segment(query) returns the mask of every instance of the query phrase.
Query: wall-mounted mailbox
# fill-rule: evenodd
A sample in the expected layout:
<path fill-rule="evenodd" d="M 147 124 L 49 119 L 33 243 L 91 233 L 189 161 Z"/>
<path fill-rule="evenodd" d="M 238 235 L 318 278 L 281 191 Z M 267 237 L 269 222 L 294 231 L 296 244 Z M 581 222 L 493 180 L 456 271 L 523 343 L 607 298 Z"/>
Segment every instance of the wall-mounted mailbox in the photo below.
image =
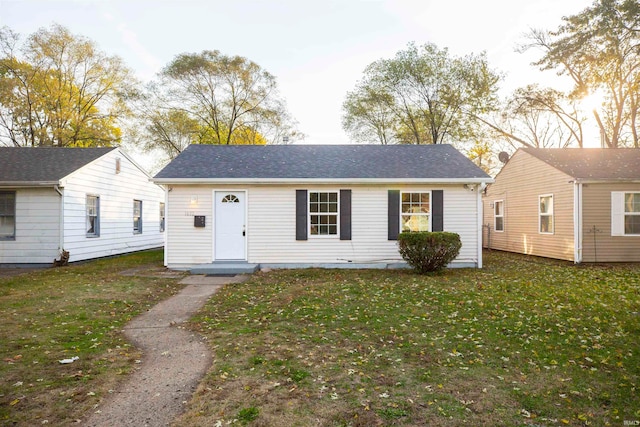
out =
<path fill-rule="evenodd" d="M 194 227 L 205 227 L 205 216 L 194 216 Z"/>

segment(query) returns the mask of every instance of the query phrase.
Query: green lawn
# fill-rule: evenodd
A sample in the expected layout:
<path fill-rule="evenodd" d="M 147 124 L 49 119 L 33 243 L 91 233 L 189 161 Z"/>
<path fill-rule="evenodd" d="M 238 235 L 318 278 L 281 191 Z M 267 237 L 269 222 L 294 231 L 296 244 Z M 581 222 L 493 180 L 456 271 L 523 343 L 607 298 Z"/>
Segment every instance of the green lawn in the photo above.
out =
<path fill-rule="evenodd" d="M 486 253 L 484 270 L 449 270 L 429 276 L 418 276 L 409 271 L 295 270 L 255 274 L 249 282 L 223 287 L 193 321 L 192 328 L 206 335 L 214 353 L 214 364 L 176 426 L 248 425 L 253 426 L 494 426 L 635 425 L 640 419 L 640 265 L 576 266 L 568 263 L 495 252 Z M 162 253 L 155 251 L 0 279 L 0 343 L 0 425 L 72 425 L 124 379 L 140 358 L 140 353 L 123 340 L 120 329 L 130 318 L 179 290 L 178 279 L 149 275 L 122 275 L 122 271 L 142 266 L 161 269 Z M 73 356 L 81 358 L 70 365 L 60 365 L 57 360 Z"/>
<path fill-rule="evenodd" d="M 13 277 L 0 277 L 0 316 L 2 323 L 0 330 L 0 426 L 77 425 L 75 421 L 93 409 L 95 404 L 120 382 L 124 380 L 142 355 L 125 341 L 121 333 L 121 327 L 134 316 L 181 289 L 177 279 L 120 274 L 127 270 L 143 266 L 145 272 L 162 270 L 162 251 L 149 251 L 67 267 L 37 271 Z M 75 356 L 80 357 L 73 364 L 59 364 L 59 360 Z"/>
<path fill-rule="evenodd" d="M 486 253 L 485 270 L 450 270 L 424 277 L 405 271 L 299 270 L 258 273 L 247 283 L 227 286 L 213 297 L 192 327 L 208 336 L 216 361 L 178 425 L 225 425 L 232 420 L 241 425 L 264 426 L 389 426 L 471 426 L 636 425 L 640 417 L 640 265 L 576 266 L 568 263 L 496 252 Z"/>

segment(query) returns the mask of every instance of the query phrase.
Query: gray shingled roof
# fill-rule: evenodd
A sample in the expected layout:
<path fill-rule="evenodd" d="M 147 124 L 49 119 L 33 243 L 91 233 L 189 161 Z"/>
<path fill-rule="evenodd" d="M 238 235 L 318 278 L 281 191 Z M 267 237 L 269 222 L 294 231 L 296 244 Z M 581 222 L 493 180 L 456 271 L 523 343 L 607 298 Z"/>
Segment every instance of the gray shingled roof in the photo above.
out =
<path fill-rule="evenodd" d="M 0 184 L 13 183 L 49 183 L 58 181 L 73 172 L 114 149 L 115 148 L 63 148 L 41 147 L 34 148 L 30 147 L 0 147 Z"/>
<path fill-rule="evenodd" d="M 492 180 L 488 175 L 458 151 L 449 145 L 271 145 L 261 146 L 191 145 L 172 161 L 154 177 L 155 180 L 167 182 L 173 179 L 217 179 L 275 179 L 325 179 L 329 180 L 362 179 L 434 179 L 450 180 L 471 179 L 475 181 Z"/>
<path fill-rule="evenodd" d="M 640 149 L 630 148 L 607 149 L 595 148 L 570 148 L 564 149 L 522 148 L 523 151 L 528 153 L 572 177 L 578 179 L 604 180 L 608 181 L 619 180 L 640 180 Z"/>

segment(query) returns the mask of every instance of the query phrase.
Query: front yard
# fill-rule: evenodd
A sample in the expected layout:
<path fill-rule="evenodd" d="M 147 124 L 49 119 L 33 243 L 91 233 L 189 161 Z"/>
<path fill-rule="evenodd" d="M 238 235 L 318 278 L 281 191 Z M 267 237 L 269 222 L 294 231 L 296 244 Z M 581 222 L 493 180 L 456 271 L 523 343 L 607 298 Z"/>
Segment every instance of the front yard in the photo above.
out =
<path fill-rule="evenodd" d="M 176 426 L 221 426 L 230 424 L 257 426 L 460 426 L 639 425 L 640 413 L 640 265 L 575 266 L 567 263 L 497 252 L 487 252 L 484 270 L 449 270 L 428 277 L 406 271 L 298 270 L 257 273 L 245 284 L 228 285 L 217 293 L 190 325 L 209 339 L 215 362 Z M 137 266 L 161 266 L 161 252 L 151 252 L 0 279 L 0 311 L 3 321 L 0 338 L 0 425 L 72 425 L 131 372 L 142 355 L 123 340 L 118 329 L 133 316 L 179 290 L 178 279 L 153 275 L 119 273 Z M 81 358 L 70 365 L 59 364 L 57 360 L 77 355 Z"/>
<path fill-rule="evenodd" d="M 193 327 L 207 336 L 215 353 L 215 363 L 178 425 L 226 425 L 229 421 L 256 426 L 382 426 L 611 425 L 640 425 L 640 266 L 576 266 L 561 262 L 497 252 L 486 253 L 485 270 L 449 270 L 433 276 L 419 276 L 407 271 L 278 271 L 256 274 L 249 283 L 228 286 L 213 297 Z"/>

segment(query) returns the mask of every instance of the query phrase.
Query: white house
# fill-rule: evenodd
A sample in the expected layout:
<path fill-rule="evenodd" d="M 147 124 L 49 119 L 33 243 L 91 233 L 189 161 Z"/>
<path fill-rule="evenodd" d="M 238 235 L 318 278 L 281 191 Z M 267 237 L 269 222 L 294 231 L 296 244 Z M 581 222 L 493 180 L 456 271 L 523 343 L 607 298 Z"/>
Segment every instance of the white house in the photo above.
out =
<path fill-rule="evenodd" d="M 164 245 L 164 189 L 150 181 L 150 176 L 125 153 L 118 148 L 51 148 L 1 147 L 0 152 L 0 264 L 50 264 L 61 256 L 62 251 L 67 251 L 71 262 L 160 247 Z"/>
<path fill-rule="evenodd" d="M 154 177 L 154 182 L 165 186 L 167 193 L 165 264 L 171 268 L 186 269 L 230 261 L 274 268 L 319 266 L 348 267 L 352 266 L 385 267 L 403 262 L 396 241 L 399 232 L 405 230 L 448 231 L 458 233 L 462 241 L 462 250 L 451 266 L 482 267 L 482 211 L 481 188 L 493 179 L 450 145 L 290 145 L 244 146 L 191 145 Z"/>

